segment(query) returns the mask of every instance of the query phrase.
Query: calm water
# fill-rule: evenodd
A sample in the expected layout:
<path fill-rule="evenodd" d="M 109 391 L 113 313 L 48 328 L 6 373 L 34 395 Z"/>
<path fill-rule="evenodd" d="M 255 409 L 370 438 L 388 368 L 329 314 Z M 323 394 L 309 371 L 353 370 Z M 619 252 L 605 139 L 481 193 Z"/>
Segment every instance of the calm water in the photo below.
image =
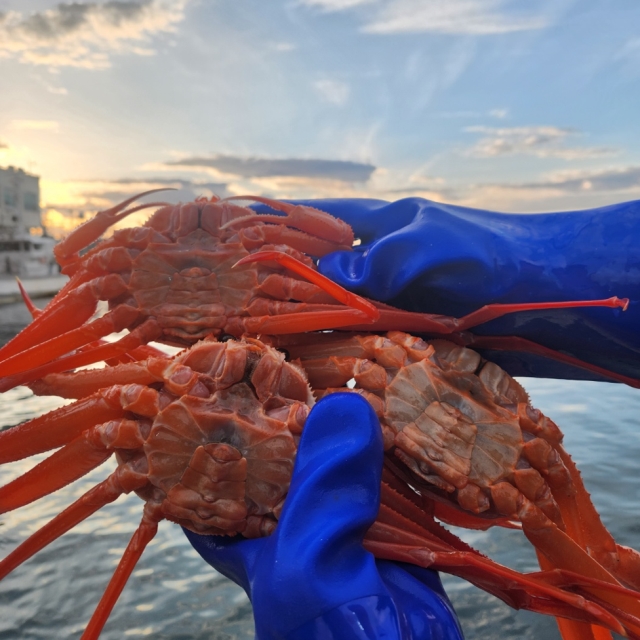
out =
<path fill-rule="evenodd" d="M 79 638 L 141 516 L 141 501 L 133 494 L 112 503 L 25 563 L 0 583 L 0 640 L 59 638 Z M 142 637 L 176 640 L 217 640 L 254 637 L 251 606 L 241 589 L 219 575 L 199 558 L 177 526 L 165 521 L 136 568 L 101 636 L 105 640 Z M 573 456 L 605 524 L 620 543 L 640 548 L 640 478 L 636 472 L 640 464 L 640 391 L 613 384 L 522 379 L 535 405 L 556 421 L 564 431 L 566 448 Z M 553 620 L 530 612 L 516 612 L 491 596 L 460 580 L 444 576 L 445 586 L 458 612 L 467 640 L 560 638 Z M 0 557 L 4 555 L 79 496 L 107 476 L 113 466 L 111 460 L 90 475 L 38 503 L 0 517 Z M 537 566 L 531 546 L 519 532 L 496 529 L 488 532 L 457 531 L 465 540 L 496 560 L 521 571 L 536 571 Z M 18 424 L 62 404 L 55 398 L 35 398 L 28 389 L 19 388 L 0 396 L 0 427 Z M 28 321 L 21 305 L 0 306 L 0 337 L 9 337 Z M 0 486 L 33 465 L 33 460 L 0 467 Z"/>

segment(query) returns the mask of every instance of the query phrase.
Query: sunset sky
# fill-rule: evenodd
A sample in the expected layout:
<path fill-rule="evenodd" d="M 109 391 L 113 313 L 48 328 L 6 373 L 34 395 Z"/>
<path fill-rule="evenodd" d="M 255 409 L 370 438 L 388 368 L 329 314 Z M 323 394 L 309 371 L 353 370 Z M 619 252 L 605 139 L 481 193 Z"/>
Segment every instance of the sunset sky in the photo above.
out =
<path fill-rule="evenodd" d="M 284 197 L 373 197 L 391 200 L 412 195 L 497 210 L 529 212 L 591 207 L 640 197 L 640 2 L 636 0 L 259 0 L 158 0 L 58 3 L 45 0 L 0 0 L 0 167 L 14 165 L 41 176 L 41 204 L 62 228 L 65 216 L 98 209 L 138 191 L 167 184 L 181 189 L 171 197 L 186 200 L 198 195 L 252 193 Z"/>

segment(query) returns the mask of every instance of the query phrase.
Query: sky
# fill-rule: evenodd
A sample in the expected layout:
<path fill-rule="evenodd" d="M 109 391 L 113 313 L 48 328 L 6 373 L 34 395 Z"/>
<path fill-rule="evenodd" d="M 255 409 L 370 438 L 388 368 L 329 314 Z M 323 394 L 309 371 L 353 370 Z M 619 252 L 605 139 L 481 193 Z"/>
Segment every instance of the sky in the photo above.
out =
<path fill-rule="evenodd" d="M 143 190 L 167 185 L 179 189 L 165 198 L 184 201 L 198 196 L 252 194 L 283 198 L 368 197 L 392 200 L 413 196 L 498 211 L 531 212 L 588 208 L 640 198 L 640 7 L 638 0 L 145 0 L 59 3 L 43 0 L 0 0 L 0 167 L 15 166 L 40 176 L 44 219 L 55 234 L 78 223 L 81 217 Z"/>

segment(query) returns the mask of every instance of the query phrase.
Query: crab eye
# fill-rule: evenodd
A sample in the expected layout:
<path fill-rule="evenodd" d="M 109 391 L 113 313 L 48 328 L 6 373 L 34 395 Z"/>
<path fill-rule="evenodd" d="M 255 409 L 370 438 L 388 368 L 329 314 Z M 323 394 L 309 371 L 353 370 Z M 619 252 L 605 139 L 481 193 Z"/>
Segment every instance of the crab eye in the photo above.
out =
<path fill-rule="evenodd" d="M 233 335 L 229 334 L 222 334 L 219 339 L 219 343 L 220 342 L 224 343 L 230 341 L 235 341 L 236 339 Z"/>
<path fill-rule="evenodd" d="M 291 360 L 290 354 L 288 350 L 283 348 L 279 348 L 276 350 L 284 354 L 285 358 L 285 361 L 290 362 Z"/>

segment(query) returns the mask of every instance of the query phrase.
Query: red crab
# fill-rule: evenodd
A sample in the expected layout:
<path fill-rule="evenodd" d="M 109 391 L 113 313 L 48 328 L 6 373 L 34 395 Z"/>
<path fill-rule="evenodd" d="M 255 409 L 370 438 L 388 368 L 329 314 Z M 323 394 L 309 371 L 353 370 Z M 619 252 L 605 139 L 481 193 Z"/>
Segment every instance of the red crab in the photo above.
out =
<path fill-rule="evenodd" d="M 602 638 L 602 627 L 640 639 L 640 575 L 637 552 L 615 544 L 599 520 L 571 460 L 561 447 L 561 434 L 553 422 L 531 407 L 523 389 L 499 368 L 482 361 L 476 353 L 439 340 L 431 344 L 399 332 L 387 336 L 347 336 L 288 347 L 304 367 L 285 361 L 285 355 L 253 339 L 223 342 L 203 340 L 174 358 L 154 358 L 96 370 L 51 374 L 31 385 L 36 394 L 58 394 L 78 401 L 41 417 L 0 433 L 0 464 L 61 447 L 36 467 L 0 489 L 0 513 L 19 508 L 81 477 L 116 452 L 118 469 L 30 537 L 0 563 L 0 578 L 120 494 L 135 491 L 145 502 L 142 520 L 82 638 L 96 638 L 143 550 L 164 517 L 202 534 L 266 535 L 274 529 L 288 489 L 298 438 L 313 401 L 305 369 L 319 395 L 341 389 L 354 376 L 358 392 L 369 398 L 381 419 L 387 455 L 380 512 L 364 543 L 376 556 L 440 569 L 464 578 L 516 607 L 568 618 L 565 638 Z M 444 529 L 434 518 L 473 528 L 520 525 L 540 554 L 543 572 L 523 575 L 493 562 Z"/>
<path fill-rule="evenodd" d="M 126 210 L 137 196 L 93 217 L 55 247 L 56 258 L 70 281 L 42 312 L 31 307 L 36 319 L 0 351 L 0 391 L 46 375 L 101 361 L 139 359 L 155 353 L 144 345 L 153 340 L 188 347 L 206 336 L 288 334 L 345 327 L 370 331 L 402 330 L 434 336 L 448 336 L 457 343 L 482 348 L 529 351 L 569 363 L 634 386 L 640 386 L 637 380 L 613 373 L 517 337 L 472 336 L 468 329 L 505 314 L 525 310 L 588 306 L 627 307 L 627 299 L 488 305 L 460 319 L 439 315 L 407 312 L 352 294 L 317 272 L 313 259 L 338 249 L 350 249 L 354 233 L 346 223 L 313 207 L 251 196 L 197 201 L 175 206 L 149 202 Z M 115 231 L 113 236 L 86 250 L 111 226 L 137 210 L 160 206 L 144 226 Z M 260 214 L 229 201 L 236 199 L 254 200 L 270 206 L 280 214 Z M 102 344 L 101 337 L 127 328 L 130 332 L 114 343 Z M 109 301 L 109 311 L 102 317 L 91 320 L 99 300 Z"/>

